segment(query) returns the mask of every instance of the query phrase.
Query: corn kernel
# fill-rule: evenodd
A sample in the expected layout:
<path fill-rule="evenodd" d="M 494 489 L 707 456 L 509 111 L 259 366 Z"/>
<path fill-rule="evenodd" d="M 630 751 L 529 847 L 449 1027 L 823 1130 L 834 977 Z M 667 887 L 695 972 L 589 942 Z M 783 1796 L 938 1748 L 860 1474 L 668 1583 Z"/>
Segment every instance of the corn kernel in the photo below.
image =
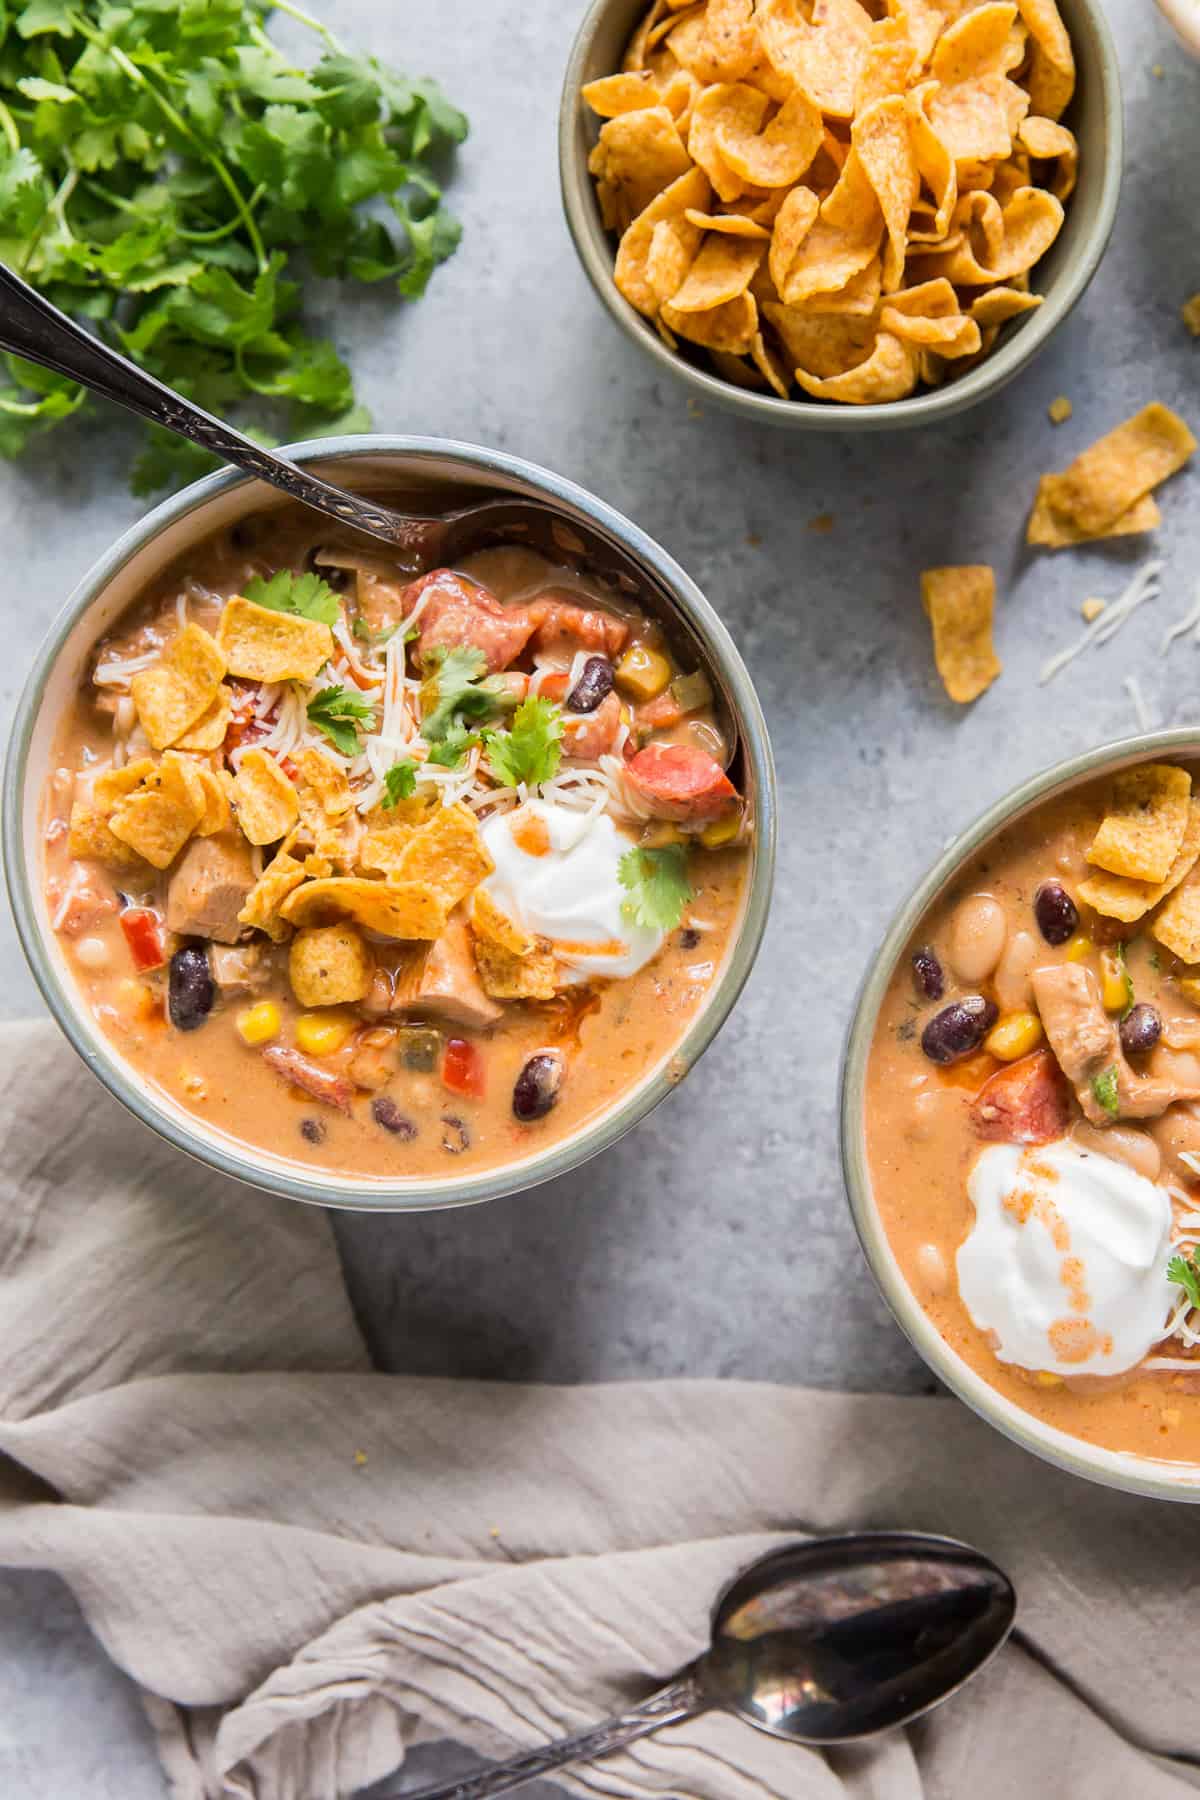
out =
<path fill-rule="evenodd" d="M 646 702 L 655 698 L 666 689 L 672 678 L 672 669 L 667 657 L 643 645 L 634 644 L 622 656 L 615 669 L 615 681 L 621 691 L 639 702 Z"/>
<path fill-rule="evenodd" d="M 708 823 L 699 834 L 699 841 L 704 848 L 711 849 L 719 848 L 734 842 L 741 831 L 741 816 L 739 811 L 735 809 Z"/>
<path fill-rule="evenodd" d="M 657 849 L 685 844 L 688 840 L 685 834 L 679 830 L 677 826 L 667 821 L 656 821 L 648 824 L 643 830 L 639 839 L 639 847 L 646 849 Z"/>
<path fill-rule="evenodd" d="M 244 1043 L 250 1046 L 257 1046 L 268 1042 L 279 1034 L 282 1021 L 280 1007 L 273 1001 L 263 1001 L 238 1011 L 235 1020 L 235 1026 Z"/>
<path fill-rule="evenodd" d="M 1112 951 L 1101 952 L 1101 978 L 1102 1002 L 1106 1011 L 1113 1013 L 1122 1012 L 1130 1001 L 1129 989 L 1123 961 Z"/>
<path fill-rule="evenodd" d="M 1044 1388 L 1053 1388 L 1063 1385 L 1063 1377 L 1053 1372 L 1043 1370 L 1035 1372 L 1034 1379 L 1035 1384 Z"/>
<path fill-rule="evenodd" d="M 128 976 L 118 983 L 115 997 L 117 1010 L 123 1020 L 128 1023 L 149 1020 L 158 1009 L 158 1002 L 154 993 L 147 984 Z"/>
<path fill-rule="evenodd" d="M 1079 962 L 1083 961 L 1092 954 L 1094 947 L 1092 939 L 1083 933 L 1077 933 L 1067 944 L 1065 954 L 1068 961 Z"/>
<path fill-rule="evenodd" d="M 347 1042 L 354 1028 L 353 1016 L 333 1009 L 303 1013 L 295 1023 L 295 1046 L 307 1055 L 320 1056 L 333 1054 Z"/>
<path fill-rule="evenodd" d="M 1036 1014 L 1024 1010 L 1003 1015 L 985 1039 L 984 1047 L 987 1052 L 1004 1062 L 1015 1061 L 1033 1051 L 1043 1039 L 1042 1023 Z"/>

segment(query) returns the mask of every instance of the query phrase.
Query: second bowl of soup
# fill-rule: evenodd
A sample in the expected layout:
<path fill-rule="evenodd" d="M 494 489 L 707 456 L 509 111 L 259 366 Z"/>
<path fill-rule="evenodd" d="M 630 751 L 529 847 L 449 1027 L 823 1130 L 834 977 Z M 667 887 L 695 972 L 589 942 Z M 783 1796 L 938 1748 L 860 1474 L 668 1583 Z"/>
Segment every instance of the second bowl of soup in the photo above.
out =
<path fill-rule="evenodd" d="M 899 915 L 866 982 L 849 1043 L 843 1085 L 843 1152 L 855 1219 L 871 1265 L 897 1318 L 931 1366 L 963 1399 L 1028 1448 L 1082 1475 L 1141 1492 L 1200 1500 L 1200 742 L 1193 733 L 1175 732 L 1097 751 L 1025 785 L 956 842 Z"/>
<path fill-rule="evenodd" d="M 22 940 L 47 999 L 72 1040 L 121 1100 L 176 1143 L 242 1179 L 329 1204 L 421 1206 L 477 1200 L 560 1173 L 618 1136 L 681 1078 L 716 1030 L 749 970 L 766 915 L 773 835 L 772 772 L 760 715 L 737 651 L 692 583 L 634 526 L 557 477 L 488 452 L 402 440 L 355 440 L 299 452 L 334 468 L 334 478 L 419 509 L 496 491 L 547 500 L 562 516 L 561 547 L 548 554 L 508 542 L 423 574 L 231 474 L 211 478 L 149 515 L 75 593 L 24 695 L 8 767 L 5 862 Z M 645 581 L 613 584 L 589 564 L 571 522 L 631 553 Z"/>

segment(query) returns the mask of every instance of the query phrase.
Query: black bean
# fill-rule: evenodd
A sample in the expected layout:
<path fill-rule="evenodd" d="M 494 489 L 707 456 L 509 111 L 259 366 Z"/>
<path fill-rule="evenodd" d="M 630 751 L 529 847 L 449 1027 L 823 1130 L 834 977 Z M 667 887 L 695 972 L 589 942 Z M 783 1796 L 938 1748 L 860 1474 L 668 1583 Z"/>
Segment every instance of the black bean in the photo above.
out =
<path fill-rule="evenodd" d="M 300 1131 L 303 1138 L 312 1145 L 319 1145 L 324 1141 L 326 1134 L 326 1128 L 323 1122 L 313 1117 L 305 1117 L 300 1122 Z"/>
<path fill-rule="evenodd" d="M 943 996 L 945 986 L 943 970 L 940 961 L 931 947 L 923 946 L 912 953 L 912 965 L 917 990 L 928 1000 L 938 1000 Z"/>
<path fill-rule="evenodd" d="M 922 1050 L 929 1059 L 943 1065 L 950 1064 L 976 1051 L 999 1015 L 995 1004 L 979 995 L 969 995 L 942 1008 L 926 1025 L 921 1036 Z"/>
<path fill-rule="evenodd" d="M 537 1052 L 527 1060 L 514 1084 L 512 1106 L 513 1114 L 520 1122 L 531 1122 L 543 1117 L 552 1110 L 558 1099 L 564 1072 L 564 1062 L 560 1052 Z"/>
<path fill-rule="evenodd" d="M 699 947 L 701 940 L 701 933 L 693 927 L 684 927 L 680 933 L 680 947 L 685 951 L 692 951 Z"/>
<path fill-rule="evenodd" d="M 1067 942 L 1077 931 L 1080 917 L 1075 903 L 1060 882 L 1052 880 L 1042 883 L 1037 889 L 1034 899 L 1034 915 L 1040 931 L 1045 941 L 1053 946 L 1059 946 Z"/>
<path fill-rule="evenodd" d="M 470 1132 L 465 1122 L 457 1115 L 445 1114 L 441 1116 L 443 1148 L 449 1153 L 457 1155 L 465 1151 L 470 1145 Z"/>
<path fill-rule="evenodd" d="M 614 687 L 614 670 L 606 657 L 595 655 L 586 660 L 578 680 L 566 700 L 566 708 L 574 714 L 593 713 Z"/>
<path fill-rule="evenodd" d="M 169 973 L 168 1006 L 171 1023 L 179 1030 L 188 1031 L 196 1029 L 206 1021 L 214 1003 L 215 989 L 206 948 L 200 945 L 188 943 L 175 952 L 170 961 Z"/>
<path fill-rule="evenodd" d="M 379 1095 L 372 1100 L 371 1107 L 372 1116 L 384 1130 L 406 1141 L 410 1141 L 417 1136 L 417 1127 L 409 1118 L 402 1114 L 392 1099 L 385 1095 Z"/>
<path fill-rule="evenodd" d="M 1139 1003 L 1132 1008 L 1120 1023 L 1120 1038 L 1122 1047 L 1127 1055 L 1134 1056 L 1148 1052 L 1158 1043 L 1162 1032 L 1162 1018 L 1158 1011 L 1148 1003 Z"/>

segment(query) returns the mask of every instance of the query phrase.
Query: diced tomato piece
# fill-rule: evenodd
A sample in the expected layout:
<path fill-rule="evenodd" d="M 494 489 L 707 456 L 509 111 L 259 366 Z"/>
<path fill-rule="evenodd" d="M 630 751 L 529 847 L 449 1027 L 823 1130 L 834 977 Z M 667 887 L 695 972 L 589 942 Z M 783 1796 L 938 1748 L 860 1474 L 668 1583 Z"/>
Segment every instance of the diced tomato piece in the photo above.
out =
<path fill-rule="evenodd" d="M 120 915 L 120 924 L 136 968 L 142 972 L 162 966 L 166 960 L 166 938 L 161 917 L 154 909 L 145 907 L 127 907 Z"/>
<path fill-rule="evenodd" d="M 579 651 L 602 654 L 612 660 L 619 654 L 628 637 L 628 625 L 614 615 L 600 610 L 581 606 L 571 599 L 558 597 L 553 589 L 532 601 L 526 609 L 533 626 L 533 648 L 548 655 L 572 656 Z"/>
<path fill-rule="evenodd" d="M 410 585 L 405 594 L 405 616 L 409 615 L 419 600 L 431 589 L 417 625 L 416 659 L 424 665 L 433 649 L 471 647 L 483 653 L 489 674 L 503 670 L 523 652 L 535 626 L 527 607 L 504 607 L 487 588 L 448 569 L 434 570 Z"/>
<path fill-rule="evenodd" d="M 635 791 L 648 805 L 653 816 L 678 821 L 707 821 L 720 815 L 737 802 L 737 791 L 713 757 L 696 746 L 665 743 L 651 743 L 637 753 L 626 765 L 626 778 Z"/>
<path fill-rule="evenodd" d="M 450 1091 L 470 1098 L 483 1098 L 486 1086 L 486 1075 L 484 1058 L 477 1047 L 468 1040 L 452 1037 L 447 1042 L 444 1053 L 441 1075 L 443 1083 Z"/>
<path fill-rule="evenodd" d="M 668 688 L 654 699 L 639 706 L 634 714 L 636 727 L 648 733 L 672 727 L 682 721 L 685 716 L 684 710 Z"/>
<path fill-rule="evenodd" d="M 1071 1120 L 1071 1090 L 1052 1052 L 1041 1049 L 1001 1069 L 987 1081 L 969 1108 L 973 1131 L 986 1140 L 1031 1145 L 1047 1143 L 1065 1135 Z"/>

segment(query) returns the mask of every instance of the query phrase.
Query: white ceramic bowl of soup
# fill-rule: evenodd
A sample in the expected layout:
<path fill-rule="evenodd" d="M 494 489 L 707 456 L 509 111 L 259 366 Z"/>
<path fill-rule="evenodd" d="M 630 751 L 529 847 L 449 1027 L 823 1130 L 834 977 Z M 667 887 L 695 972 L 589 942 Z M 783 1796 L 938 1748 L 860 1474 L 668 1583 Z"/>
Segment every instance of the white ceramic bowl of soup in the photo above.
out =
<path fill-rule="evenodd" d="M 22 945 L 49 1009 L 77 1051 L 113 1095 L 150 1128 L 188 1154 L 241 1181 L 309 1202 L 347 1209 L 408 1211 L 477 1203 L 560 1176 L 615 1142 L 675 1088 L 715 1036 L 749 975 L 764 931 L 772 882 L 775 835 L 775 777 L 764 721 L 746 669 L 726 629 L 695 584 L 665 552 L 633 523 L 571 482 L 503 453 L 442 440 L 398 437 L 347 437 L 297 445 L 287 453 L 348 487 L 429 511 L 500 493 L 531 497 L 555 507 L 568 531 L 573 520 L 616 542 L 644 571 L 646 607 L 690 644 L 712 676 L 736 729 L 738 782 L 755 820 L 739 918 L 706 999 L 669 1050 L 637 1075 L 613 1102 L 563 1139 L 477 1172 L 454 1168 L 441 1177 L 366 1178 L 351 1171 L 317 1171 L 298 1160 L 264 1151 L 214 1127 L 160 1085 L 148 1081 L 97 1025 L 51 924 L 43 879 L 43 802 L 56 733 L 86 670 L 92 648 L 155 580 L 193 546 L 244 518 L 290 504 L 275 490 L 228 470 L 208 477 L 161 504 L 124 535 L 78 584 L 41 647 L 18 706 L 5 771 L 3 849 L 9 892 Z"/>
<path fill-rule="evenodd" d="M 870 1268 L 895 1319 L 933 1373 L 982 1418 L 1034 1455 L 1086 1479 L 1139 1495 L 1200 1503 L 1200 1465 L 1151 1457 L 1093 1443 L 1038 1418 L 996 1388 L 950 1344 L 932 1320 L 899 1264 L 873 1184 L 869 1157 L 867 1119 L 869 1064 L 882 1009 L 894 976 L 932 910 L 949 895 L 979 856 L 1004 829 L 1017 825 L 1053 801 L 1121 770 L 1147 761 L 1200 759 L 1200 735 L 1194 730 L 1172 730 L 1107 744 L 1040 773 L 998 801 L 953 841 L 896 914 L 866 973 L 849 1031 L 842 1069 L 840 1122 L 843 1169 L 854 1223 Z M 1199 1392 L 1188 1395 L 1188 1404 L 1200 1410 Z"/>

